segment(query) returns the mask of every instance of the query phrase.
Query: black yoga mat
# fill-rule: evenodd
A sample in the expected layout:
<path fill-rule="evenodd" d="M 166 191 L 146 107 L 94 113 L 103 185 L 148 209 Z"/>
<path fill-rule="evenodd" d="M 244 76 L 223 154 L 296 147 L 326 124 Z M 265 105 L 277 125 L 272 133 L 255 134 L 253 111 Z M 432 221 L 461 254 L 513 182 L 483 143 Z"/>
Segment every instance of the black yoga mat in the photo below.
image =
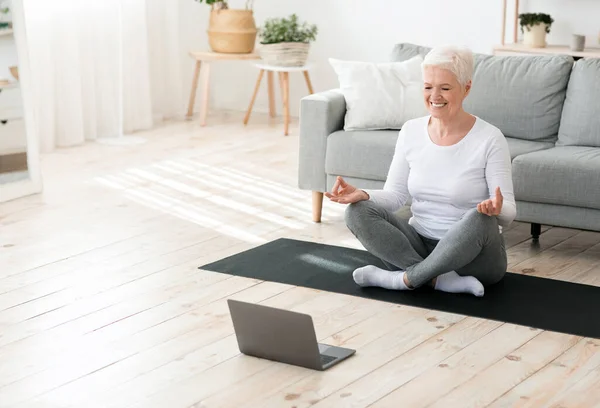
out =
<path fill-rule="evenodd" d="M 600 287 L 573 283 L 512 273 L 508 273 L 500 283 L 486 288 L 485 296 L 481 297 L 464 294 L 445 293 L 424 287 L 411 291 L 395 291 L 371 287 L 362 289 L 352 280 L 352 271 L 358 267 L 370 264 L 384 267 L 380 260 L 366 251 L 303 241 L 282 238 L 209 264 L 199 267 L 202 269 L 245 277 L 288 284 L 424 308 L 443 311 L 587 337 L 600 338 Z"/>

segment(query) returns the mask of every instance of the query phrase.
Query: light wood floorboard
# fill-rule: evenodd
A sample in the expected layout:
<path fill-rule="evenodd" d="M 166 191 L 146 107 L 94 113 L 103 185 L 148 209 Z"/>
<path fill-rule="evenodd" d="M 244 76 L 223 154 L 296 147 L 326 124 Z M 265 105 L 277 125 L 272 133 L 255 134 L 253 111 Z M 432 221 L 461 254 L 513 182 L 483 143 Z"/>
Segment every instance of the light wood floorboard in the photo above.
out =
<path fill-rule="evenodd" d="M 418 407 L 592 407 L 600 401 L 600 340 L 539 330 L 516 325 L 221 274 L 203 270 L 197 267 L 281 237 L 363 248 L 344 225 L 344 207 L 324 200 L 322 223 L 311 222 L 312 192 L 297 189 L 298 147 L 298 121 L 292 121 L 289 136 L 283 136 L 281 119 L 257 113 L 246 127 L 242 125 L 243 112 L 215 112 L 205 128 L 196 121 L 167 123 L 139 134 L 148 142 L 134 146 L 113 146 L 91 143 L 42 155 L 44 193 L 0 204 L 0 407 L 162 407 Z M 319 341 L 359 349 L 355 356 L 323 373 L 240 355 L 226 303 L 228 297 L 312 314 Z M 529 224 L 516 222 L 504 231 L 511 272 L 600 286 L 600 233 L 544 226 L 539 243 L 531 242 Z M 597 311 L 590 311 L 590 323 L 597 324 Z"/>

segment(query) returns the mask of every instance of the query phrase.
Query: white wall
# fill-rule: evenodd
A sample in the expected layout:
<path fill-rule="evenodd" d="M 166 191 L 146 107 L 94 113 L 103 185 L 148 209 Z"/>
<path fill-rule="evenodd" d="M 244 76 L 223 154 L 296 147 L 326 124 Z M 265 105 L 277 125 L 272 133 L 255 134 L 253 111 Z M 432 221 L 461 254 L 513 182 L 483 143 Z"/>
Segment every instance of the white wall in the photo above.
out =
<path fill-rule="evenodd" d="M 13 35 L 5 35 L 0 37 L 0 78 L 7 79 L 11 81 L 15 81 L 15 78 L 11 74 L 9 68 L 11 66 L 18 66 L 18 61 L 14 39 Z"/>
<path fill-rule="evenodd" d="M 371 0 L 367 1 L 351 0 L 254 0 L 255 22 L 260 26 L 266 18 L 287 16 L 295 12 L 302 20 L 317 24 L 319 31 L 316 42 L 312 44 L 310 58 L 316 65 L 311 74 L 314 90 L 320 91 L 337 87 L 337 79 L 327 60 L 329 57 L 368 61 L 386 61 L 394 44 L 402 42 L 410 42 L 428 46 L 451 43 L 469 46 L 474 52 L 491 53 L 492 47 L 500 43 L 502 20 L 502 0 Z M 594 0 L 521 0 L 520 12 L 546 12 L 552 15 L 556 21 L 548 41 L 568 43 L 571 33 L 577 31 L 596 39 L 600 28 L 600 4 Z M 217 108 L 245 110 L 249 102 L 258 72 L 249 62 L 221 62 L 214 65 L 211 74 L 211 107 Z M 180 0 L 182 8 L 182 38 L 187 42 L 183 48 L 208 49 L 206 30 L 208 23 L 209 7 L 191 0 Z M 297 116 L 300 98 L 308 93 L 301 74 L 290 74 L 291 115 Z M 513 30 L 514 1 L 508 0 L 506 35 L 507 42 L 511 42 Z M 267 112 L 266 84 L 263 79 L 262 87 L 254 107 L 255 111 Z M 186 53 L 184 57 L 184 89 L 189 93 L 192 63 Z M 245 0 L 230 0 L 231 8 L 242 8 Z M 281 112 L 279 92 L 277 92 L 279 114 Z"/>

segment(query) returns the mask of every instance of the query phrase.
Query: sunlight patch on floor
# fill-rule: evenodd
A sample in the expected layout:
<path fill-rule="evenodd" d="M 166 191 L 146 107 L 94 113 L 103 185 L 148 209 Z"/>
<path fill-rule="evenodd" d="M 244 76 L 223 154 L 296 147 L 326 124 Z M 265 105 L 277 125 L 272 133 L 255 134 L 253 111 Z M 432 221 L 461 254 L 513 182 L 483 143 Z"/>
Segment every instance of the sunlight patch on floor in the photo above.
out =
<path fill-rule="evenodd" d="M 201 214 L 203 209 L 194 205 L 188 204 L 178 199 L 153 191 L 149 188 L 141 187 L 136 189 L 131 187 L 131 183 L 126 180 L 123 184 L 117 175 L 108 177 L 99 177 L 94 179 L 99 183 L 111 188 L 122 190 L 125 196 L 135 202 L 142 205 L 199 225 L 203 227 L 212 229 L 222 234 L 251 243 L 261 244 L 267 242 L 267 240 L 238 228 L 231 226 L 219 221 L 212 216 Z"/>
<path fill-rule="evenodd" d="M 194 162 L 191 158 L 165 160 L 145 167 L 130 168 L 120 173 L 95 178 L 94 181 L 102 185 L 122 192 L 125 197 L 147 207 L 214 230 L 229 236 L 252 243 L 265 243 L 266 240 L 248 231 L 257 229 L 252 226 L 261 224 L 298 231 L 313 227 L 311 212 L 312 205 L 310 192 L 300 190 L 293 187 L 226 166 L 215 166 Z M 343 216 L 345 207 L 326 208 L 330 216 L 337 217 Z M 235 219 L 239 219 L 241 225 L 235 226 Z"/>
<path fill-rule="evenodd" d="M 136 169 L 132 169 L 127 172 L 162 185 L 183 193 L 188 194 L 196 198 L 200 198 L 226 208 L 257 217 L 269 222 L 293 229 L 301 229 L 304 225 L 284 218 L 274 213 L 262 211 L 259 209 L 228 198 L 203 191 L 199 189 L 180 182 L 175 181 L 144 170 Z"/>
<path fill-rule="evenodd" d="M 296 257 L 305 263 L 321 268 L 325 267 L 328 270 L 335 273 L 344 274 L 348 274 L 348 266 L 328 259 L 323 257 L 316 256 L 312 254 L 301 254 Z"/>
<path fill-rule="evenodd" d="M 284 205 L 286 209 L 299 216 L 299 221 L 306 223 L 310 223 L 310 203 L 307 199 L 306 195 L 299 198 L 290 195 L 289 187 L 285 186 L 277 192 L 263 186 L 258 185 L 253 181 L 242 180 L 239 176 L 223 173 L 220 169 L 210 170 L 205 170 L 195 169 L 187 165 L 172 161 L 160 164 L 155 164 L 153 167 L 188 179 L 214 189 L 224 190 L 226 193 L 233 189 L 235 194 L 243 196 L 251 200 L 274 206 L 279 204 Z"/>

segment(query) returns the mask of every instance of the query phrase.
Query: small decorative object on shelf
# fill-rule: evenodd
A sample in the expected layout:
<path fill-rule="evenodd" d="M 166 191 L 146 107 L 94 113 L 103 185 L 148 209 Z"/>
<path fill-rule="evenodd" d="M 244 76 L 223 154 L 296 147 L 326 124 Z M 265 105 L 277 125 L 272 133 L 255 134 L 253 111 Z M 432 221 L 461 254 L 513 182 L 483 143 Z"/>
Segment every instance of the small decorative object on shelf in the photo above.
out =
<path fill-rule="evenodd" d="M 315 40 L 318 30 L 316 25 L 310 25 L 305 22 L 300 23 L 296 14 L 292 14 L 289 18 L 275 18 L 267 19 L 264 24 L 259 30 L 260 44 L 259 54 L 266 63 L 273 66 L 278 66 L 299 67 L 304 66 L 308 57 L 310 42 Z"/>
<path fill-rule="evenodd" d="M 550 15 L 543 13 L 521 13 L 519 15 L 521 31 L 524 35 L 523 41 L 524 45 L 535 48 L 543 48 L 547 46 L 546 41 L 546 34 L 550 33 L 550 29 L 554 20 Z"/>
<path fill-rule="evenodd" d="M 585 46 L 585 36 L 583 35 L 573 34 L 570 46 L 570 50 L 579 52 L 584 50 Z"/>
<path fill-rule="evenodd" d="M 246 0 L 245 9 L 231 9 L 227 0 L 194 0 L 201 3 L 204 2 L 211 6 L 208 33 L 209 45 L 212 51 L 220 53 L 224 53 L 241 54 L 252 53 L 255 47 L 257 33 L 257 29 L 252 8 L 253 4 L 253 0 Z"/>

